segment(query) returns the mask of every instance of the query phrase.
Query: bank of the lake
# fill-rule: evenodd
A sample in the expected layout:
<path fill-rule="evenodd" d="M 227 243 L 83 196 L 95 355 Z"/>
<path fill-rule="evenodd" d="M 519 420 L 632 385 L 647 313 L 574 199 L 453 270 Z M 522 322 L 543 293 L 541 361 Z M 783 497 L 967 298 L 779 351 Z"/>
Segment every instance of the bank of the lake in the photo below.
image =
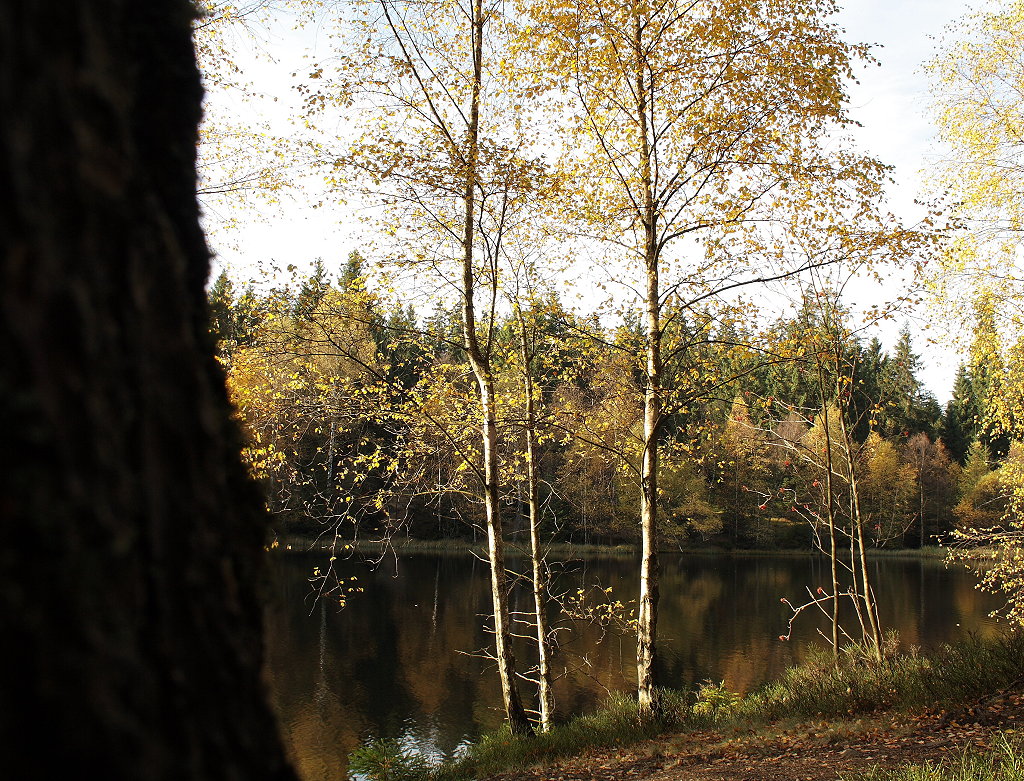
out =
<path fill-rule="evenodd" d="M 461 554 L 469 552 L 486 555 L 485 542 L 462 538 L 422 539 L 410 537 L 398 537 L 382 540 L 333 540 L 329 538 L 292 535 L 285 535 L 274 539 L 273 549 L 289 553 L 308 553 L 318 551 L 340 551 L 343 556 L 353 552 L 370 556 L 384 556 L 396 554 Z M 789 557 L 823 557 L 823 551 L 802 548 L 754 549 L 707 545 L 698 547 L 663 546 L 658 552 L 671 555 L 701 555 Z M 544 555 L 555 560 L 571 558 L 639 556 L 639 545 L 560 542 L 553 542 L 543 545 Z M 949 548 L 939 545 L 929 545 L 918 548 L 867 548 L 868 557 L 947 559 Z M 526 542 L 509 542 L 507 546 L 507 556 L 524 557 L 530 555 Z"/>
<path fill-rule="evenodd" d="M 532 738 L 514 738 L 504 731 L 483 737 L 457 759 L 430 768 L 417 754 L 392 741 L 380 741 L 354 754 L 353 766 L 369 779 L 399 778 L 456 781 L 487 778 L 499 781 L 615 781 L 626 777 L 639 781 L 657 781 L 746 779 L 750 781 L 831 781 L 870 778 L 877 781 L 1007 781 L 1024 777 L 1024 740 L 1016 734 L 1017 723 L 1024 715 L 1024 636 L 1010 633 L 985 640 L 971 636 L 926 655 L 892 650 L 883 661 L 875 661 L 854 646 L 846 649 L 837 662 L 828 654 L 819 654 L 746 696 L 737 696 L 718 686 L 705 685 L 690 691 L 665 691 L 662 719 L 656 723 L 639 721 L 635 701 L 615 696 L 597 711 Z"/>
<path fill-rule="evenodd" d="M 403 554 L 383 557 L 374 569 L 358 558 L 334 562 L 341 577 L 355 577 L 365 591 L 353 595 L 345 608 L 315 599 L 308 577 L 327 561 L 323 551 L 272 555 L 273 593 L 267 608 L 268 680 L 286 739 L 306 781 L 334 781 L 345 776 L 347 754 L 370 739 L 393 738 L 436 761 L 454 755 L 482 735 L 498 728 L 502 722 L 497 678 L 487 661 L 471 653 L 491 645 L 484 618 L 490 603 L 486 563 L 465 552 Z M 663 555 L 660 676 L 666 685 L 683 688 L 708 680 L 723 681 L 732 692 L 749 692 L 805 659 L 820 639 L 815 622 L 799 622 L 789 643 L 778 641 L 789 615 L 781 597 L 796 598 L 827 578 L 827 562 L 808 556 Z M 930 649 L 973 632 L 990 636 L 998 627 L 986 616 L 996 602 L 975 589 L 975 577 L 963 568 L 947 569 L 939 559 L 876 558 L 872 560 L 884 624 L 899 631 L 907 643 Z M 635 684 L 635 643 L 613 626 L 567 623 L 556 660 L 558 721 L 595 711 L 611 692 L 631 690 Z M 566 565 L 557 576 L 564 588 L 608 589 L 627 604 L 637 590 L 633 555 L 581 558 Z M 512 607 L 530 605 L 526 588 L 515 589 Z M 516 649 L 520 660 L 529 660 L 532 650 L 525 644 Z"/>
<path fill-rule="evenodd" d="M 597 712 L 532 739 L 515 738 L 502 733 L 485 737 L 455 761 L 426 769 L 414 755 L 391 748 L 390 762 L 416 770 L 412 777 L 449 781 L 486 778 L 495 781 L 612 781 L 626 777 L 637 781 L 724 780 L 769 781 L 854 781 L 1010 781 L 1024 777 L 1024 741 L 1015 728 L 1024 714 L 1024 636 L 1008 634 L 986 640 L 969 637 L 928 654 L 897 652 L 875 662 L 849 647 L 836 664 L 829 654 L 818 655 L 747 696 L 738 697 L 708 686 L 689 692 L 667 692 L 663 721 L 656 725 L 638 721 L 635 702 L 615 698 Z M 354 756 L 369 778 L 377 778 L 375 763 L 385 745 L 379 744 Z"/>

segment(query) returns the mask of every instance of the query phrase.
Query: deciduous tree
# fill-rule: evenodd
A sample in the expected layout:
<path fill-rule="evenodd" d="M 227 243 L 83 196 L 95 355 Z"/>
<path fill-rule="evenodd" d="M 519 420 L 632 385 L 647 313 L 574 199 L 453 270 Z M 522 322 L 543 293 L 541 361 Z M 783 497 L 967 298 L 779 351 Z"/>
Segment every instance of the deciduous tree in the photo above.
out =
<path fill-rule="evenodd" d="M 516 103 L 503 88 L 499 61 L 504 19 L 499 2 L 472 0 L 469 4 L 440 0 L 423 3 L 400 0 L 361 3 L 347 15 L 344 36 L 357 49 L 340 55 L 341 67 L 325 81 L 323 68 L 316 68 L 304 93 L 311 118 L 328 109 L 358 104 L 366 120 L 357 130 L 357 141 L 337 155 L 337 178 L 354 177 L 368 199 L 384 209 L 384 230 L 396 239 L 394 260 L 417 273 L 405 284 L 427 284 L 446 300 L 454 294 L 462 314 L 462 349 L 475 381 L 480 439 L 479 461 L 465 464 L 478 478 L 483 493 L 492 579 L 493 615 L 497 659 L 508 721 L 514 734 L 532 732 L 519 692 L 508 609 L 501 501 L 497 390 L 493 365 L 503 241 L 537 175 L 538 168 L 518 153 L 522 143 L 517 114 L 501 114 Z"/>
<path fill-rule="evenodd" d="M 204 287 L 210 263 L 197 208 L 195 158 L 201 90 L 189 33 L 194 5 L 181 1 L 83 0 L 63 14 L 39 2 L 6 3 L 0 19 L 0 179 L 10 202 L 0 215 L 0 409 L 9 453 L 0 518 L 6 530 L 17 530 L 0 551 L 0 632 L 4 639 L 4 683 L 0 688 L 0 738 L 7 775 L 54 779 L 72 774 L 104 779 L 292 779 L 261 684 L 261 607 L 255 591 L 261 581 L 265 522 L 257 493 L 242 468 L 221 372 L 214 359 Z"/>
<path fill-rule="evenodd" d="M 642 542 L 638 634 L 638 691 L 642 710 L 657 713 L 656 648 L 658 592 L 657 559 L 659 444 L 665 419 L 666 387 L 664 337 L 670 320 L 665 312 L 740 282 L 743 254 L 731 244 L 766 203 L 785 200 L 784 190 L 815 169 L 837 188 L 844 175 L 821 156 L 815 142 L 845 120 L 843 80 L 851 75 L 850 62 L 865 50 L 844 43 L 827 17 L 836 10 L 833 2 L 666 2 L 568 0 L 529 4 L 531 42 L 537 45 L 556 89 L 574 95 L 572 132 L 582 143 L 563 157 L 566 173 L 577 183 L 572 201 L 583 232 L 617 247 L 628 259 L 626 277 L 636 294 L 636 312 L 642 315 L 643 405 L 639 523 Z M 871 178 L 872 167 L 848 157 L 842 170 Z M 751 277 L 771 276 L 767 265 Z M 701 250 L 682 237 L 706 242 Z M 764 263 L 768 253 L 752 252 Z"/>
<path fill-rule="evenodd" d="M 941 282 L 958 297 L 980 288 L 1002 299 L 1019 301 L 1022 294 L 1018 249 L 1021 229 L 1024 225 L 1024 160 L 1021 143 L 1024 124 L 1024 61 L 1020 56 L 1020 32 L 1024 19 L 1024 3 L 1019 0 L 999 0 L 969 14 L 947 28 L 938 53 L 927 66 L 932 78 L 933 113 L 942 139 L 951 152 L 937 168 L 936 189 L 944 194 L 954 217 L 962 228 L 949 244 Z"/>

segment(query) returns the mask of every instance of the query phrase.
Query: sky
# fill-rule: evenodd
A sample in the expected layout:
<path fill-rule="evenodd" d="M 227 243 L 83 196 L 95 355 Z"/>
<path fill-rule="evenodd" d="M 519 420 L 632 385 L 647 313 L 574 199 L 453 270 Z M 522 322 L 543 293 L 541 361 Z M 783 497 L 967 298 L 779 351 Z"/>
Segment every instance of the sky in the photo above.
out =
<path fill-rule="evenodd" d="M 921 190 L 922 174 L 939 153 L 927 114 L 928 80 L 921 67 L 932 55 L 945 26 L 972 9 L 964 0 L 842 0 L 843 9 L 835 21 L 847 30 L 847 40 L 877 44 L 873 54 L 882 64 L 858 68 L 858 84 L 850 85 L 850 112 L 863 125 L 852 133 L 861 149 L 894 167 L 895 185 L 890 193 L 890 209 L 912 224 L 922 213 L 913 201 Z M 359 246 L 359 218 L 346 209 L 310 207 L 319 184 L 310 178 L 297 194 L 259 219 L 242 214 L 238 228 L 211 232 L 210 242 L 216 256 L 215 270 L 226 267 L 235 278 L 246 279 L 258 263 L 304 266 L 321 257 L 329 269 L 339 267 L 351 250 Z M 286 20 L 268 25 L 260 58 L 240 57 L 249 79 L 272 100 L 265 102 L 265 117 L 279 133 L 291 132 L 285 118 L 296 101 L 292 72 L 305 73 L 311 60 L 324 55 L 331 42 L 316 28 L 295 33 Z M 928 343 L 926 333 L 915 334 L 915 347 L 922 357 L 924 383 L 942 403 L 949 399 L 959 351 L 946 342 Z M 243 114 L 253 110 L 250 104 L 214 95 L 222 110 Z M 879 335 L 890 347 L 902 322 L 898 320 Z M 921 325 L 915 318 L 912 331 Z"/>
<path fill-rule="evenodd" d="M 922 191 L 923 175 L 941 154 L 928 113 L 929 81 L 921 66 L 933 57 L 945 27 L 979 6 L 960 0 L 848 0 L 837 21 L 847 30 L 849 40 L 880 44 L 874 52 L 881 65 L 859 69 L 859 84 L 851 85 L 850 113 L 863 125 L 854 136 L 866 151 L 894 168 L 895 187 L 890 193 L 890 208 L 910 223 L 921 216 L 923 210 L 913 202 Z M 922 358 L 924 384 L 943 403 L 949 399 L 961 352 L 940 329 L 931 333 L 936 342 L 928 342 L 926 333 L 915 333 L 914 345 Z M 896 321 L 882 337 L 884 342 L 891 344 L 902 322 Z M 916 320 L 910 325 L 913 332 L 926 321 Z"/>

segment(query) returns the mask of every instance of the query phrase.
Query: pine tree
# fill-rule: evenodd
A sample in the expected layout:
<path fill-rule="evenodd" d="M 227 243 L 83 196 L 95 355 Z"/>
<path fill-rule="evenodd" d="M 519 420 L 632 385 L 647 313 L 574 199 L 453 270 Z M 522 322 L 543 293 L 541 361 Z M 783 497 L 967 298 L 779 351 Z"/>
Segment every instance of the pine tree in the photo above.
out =
<path fill-rule="evenodd" d="M 905 325 L 901 330 L 891 355 L 886 362 L 880 377 L 880 399 L 879 432 L 885 437 L 908 437 L 912 434 L 926 429 L 923 412 L 922 385 L 917 376 L 921 368 L 920 357 L 913 352 L 909 328 Z"/>
<path fill-rule="evenodd" d="M 965 464 L 970 443 L 976 438 L 978 431 L 978 406 L 974 394 L 974 387 L 968 366 L 962 362 L 958 369 L 953 389 L 952 399 L 947 403 L 941 426 L 941 438 L 954 460 L 962 466 Z"/>
<path fill-rule="evenodd" d="M 1002 426 L 999 407 L 1003 389 L 1004 366 L 1000 349 L 1000 340 L 995 321 L 996 300 L 990 294 L 981 295 L 975 305 L 975 316 L 974 337 L 970 349 L 970 372 L 973 397 L 978 407 L 978 437 L 988 450 L 990 457 L 997 459 L 1004 457 L 1009 449 L 1009 439 Z"/>
<path fill-rule="evenodd" d="M 222 271 L 209 291 L 207 296 L 210 313 L 210 330 L 219 351 L 229 355 L 235 340 L 234 318 L 235 298 L 233 285 L 226 271 Z"/>

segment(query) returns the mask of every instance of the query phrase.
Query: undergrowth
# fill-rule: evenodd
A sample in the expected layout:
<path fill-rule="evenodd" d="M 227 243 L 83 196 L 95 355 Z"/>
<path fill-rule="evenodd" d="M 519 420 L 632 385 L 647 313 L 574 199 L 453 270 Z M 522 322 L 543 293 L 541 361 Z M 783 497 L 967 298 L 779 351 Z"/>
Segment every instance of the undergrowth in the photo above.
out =
<path fill-rule="evenodd" d="M 683 726 L 689 711 L 689 698 L 685 692 L 663 691 L 662 717 L 654 722 L 640 719 L 637 702 L 626 695 L 613 694 L 598 712 L 578 717 L 532 737 L 513 737 L 506 729 L 484 737 L 459 758 L 436 769 L 431 777 L 440 781 L 473 778 L 513 768 L 520 768 L 579 754 L 590 748 L 624 746 L 652 738 L 665 731 Z"/>
<path fill-rule="evenodd" d="M 349 755 L 349 770 L 374 781 L 416 781 L 428 777 L 430 769 L 424 757 L 402 746 L 399 741 L 392 739 L 385 739 L 375 741 L 361 747 Z"/>
<path fill-rule="evenodd" d="M 838 668 L 830 652 L 816 650 L 801 666 L 790 669 L 779 679 L 744 697 L 731 692 L 721 683 L 705 682 L 692 691 L 663 691 L 662 717 L 654 721 L 641 719 L 636 701 L 626 695 L 613 695 L 597 713 L 581 716 L 530 738 L 512 736 L 507 729 L 483 737 L 460 756 L 429 769 L 418 755 L 403 752 L 395 741 L 373 743 L 354 754 L 352 768 L 371 781 L 451 781 L 474 778 L 578 755 L 589 749 L 627 746 L 666 733 L 702 728 L 735 726 L 756 727 L 783 720 L 813 717 L 837 720 L 863 713 L 961 705 L 1017 683 L 1024 675 L 1024 632 L 986 641 L 973 636 L 926 656 L 913 649 L 897 652 L 895 638 L 888 638 L 884 659 L 876 661 L 859 646 L 847 647 L 840 655 Z M 990 776 L 955 775 L 955 768 L 945 768 L 954 775 L 877 776 L 877 781 L 916 781 L 920 779 L 986 779 Z M 987 756 L 964 755 L 962 762 L 984 763 Z M 940 772 L 924 767 L 906 772 Z M 996 752 L 995 761 L 1010 761 Z M 1001 775 L 992 778 L 1019 778 Z"/>
<path fill-rule="evenodd" d="M 743 700 L 736 714 L 740 719 L 763 722 L 815 716 L 837 718 L 864 712 L 955 705 L 1006 687 L 1024 674 L 1024 634 L 1017 633 L 986 641 L 973 635 L 955 644 L 945 646 L 932 655 L 923 655 L 916 648 L 896 653 L 892 639 L 883 661 L 874 661 L 857 646 L 848 647 L 841 655 L 838 670 L 830 653 L 816 651 L 801 665 L 787 671 L 780 680 L 767 684 Z"/>

